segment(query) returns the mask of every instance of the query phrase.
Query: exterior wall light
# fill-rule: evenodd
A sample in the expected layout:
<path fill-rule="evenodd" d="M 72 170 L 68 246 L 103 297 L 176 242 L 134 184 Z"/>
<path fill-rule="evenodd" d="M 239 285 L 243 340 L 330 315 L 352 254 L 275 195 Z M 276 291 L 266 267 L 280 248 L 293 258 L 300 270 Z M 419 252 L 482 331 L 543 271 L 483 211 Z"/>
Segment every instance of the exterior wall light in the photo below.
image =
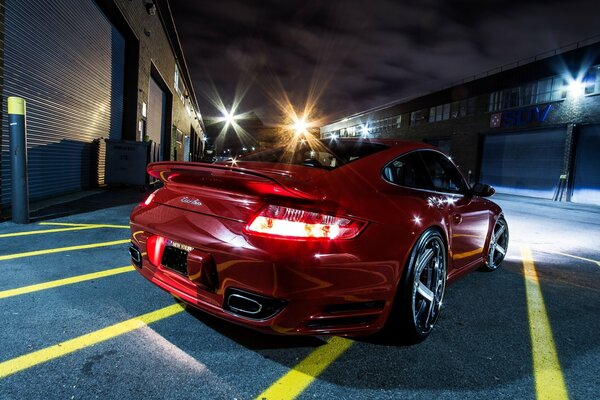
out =
<path fill-rule="evenodd" d="M 578 98 L 583 96 L 585 93 L 586 84 L 583 82 L 576 80 L 572 80 L 567 86 L 567 91 L 568 97 L 574 98 Z"/>
<path fill-rule="evenodd" d="M 366 125 L 362 125 L 362 127 L 361 132 L 363 137 L 368 137 L 369 135 L 369 130 L 368 125 L 364 124 Z"/>

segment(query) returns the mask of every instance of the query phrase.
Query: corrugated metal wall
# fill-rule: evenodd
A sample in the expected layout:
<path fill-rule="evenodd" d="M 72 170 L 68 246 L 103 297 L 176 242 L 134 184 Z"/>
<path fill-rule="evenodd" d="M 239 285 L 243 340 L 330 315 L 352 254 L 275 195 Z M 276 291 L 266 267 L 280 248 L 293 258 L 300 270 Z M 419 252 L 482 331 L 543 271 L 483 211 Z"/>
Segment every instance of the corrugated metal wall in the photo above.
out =
<path fill-rule="evenodd" d="M 481 172 L 481 181 L 491 185 L 500 193 L 551 199 L 556 189 L 562 170 L 565 145 L 566 128 L 559 128 L 538 131 L 488 135 L 484 139 Z"/>
<path fill-rule="evenodd" d="M 97 175 L 97 158 L 93 149 L 93 140 L 102 137 L 116 139 L 121 137 L 123 109 L 125 46 L 124 38 L 113 26 L 93 0 L 6 0 L 4 98 L 17 95 L 27 100 L 29 183 L 30 198 L 34 200 L 89 187 Z M 5 118 L 2 124 L 2 204 L 10 204 L 10 169 L 8 127 Z"/>
<path fill-rule="evenodd" d="M 574 170 L 574 185 L 572 197 L 573 202 L 592 204 L 596 204 L 600 205 L 600 125 L 588 125 L 581 128 L 577 142 L 576 155 Z"/>

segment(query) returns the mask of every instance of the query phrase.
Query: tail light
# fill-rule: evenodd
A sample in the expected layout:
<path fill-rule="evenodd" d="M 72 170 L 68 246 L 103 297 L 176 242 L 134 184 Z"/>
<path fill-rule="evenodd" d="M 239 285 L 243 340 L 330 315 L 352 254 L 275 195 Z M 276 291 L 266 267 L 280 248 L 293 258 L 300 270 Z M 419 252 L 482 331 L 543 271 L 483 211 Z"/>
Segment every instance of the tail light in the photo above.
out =
<path fill-rule="evenodd" d="M 162 259 L 166 243 L 166 238 L 164 237 L 155 235 L 148 238 L 146 244 L 147 249 L 147 253 L 149 260 L 152 264 L 156 266 L 160 266 Z"/>
<path fill-rule="evenodd" d="M 311 239 L 350 239 L 356 237 L 362 230 L 366 226 L 366 222 L 320 213 L 281 206 L 269 205 L 261 210 L 261 212 L 246 226 L 246 231 L 258 235 L 288 238 Z"/>

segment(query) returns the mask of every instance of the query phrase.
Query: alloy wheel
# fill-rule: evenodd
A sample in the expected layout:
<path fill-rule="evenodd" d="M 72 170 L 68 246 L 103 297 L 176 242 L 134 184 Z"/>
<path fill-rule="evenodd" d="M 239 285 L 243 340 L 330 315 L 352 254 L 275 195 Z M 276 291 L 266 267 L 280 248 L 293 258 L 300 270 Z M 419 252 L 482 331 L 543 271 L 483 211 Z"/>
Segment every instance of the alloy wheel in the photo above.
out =
<path fill-rule="evenodd" d="M 431 331 L 439 315 L 440 310 L 444 294 L 446 282 L 446 255 L 444 243 L 439 235 L 432 235 L 419 249 L 415 262 L 412 296 L 412 313 L 414 325 L 421 335 L 426 335 Z"/>
<path fill-rule="evenodd" d="M 503 218 L 499 218 L 494 227 L 490 240 L 487 262 L 487 268 L 490 270 L 496 270 L 500 264 L 504 260 L 508 247 L 509 233 L 507 223 Z"/>

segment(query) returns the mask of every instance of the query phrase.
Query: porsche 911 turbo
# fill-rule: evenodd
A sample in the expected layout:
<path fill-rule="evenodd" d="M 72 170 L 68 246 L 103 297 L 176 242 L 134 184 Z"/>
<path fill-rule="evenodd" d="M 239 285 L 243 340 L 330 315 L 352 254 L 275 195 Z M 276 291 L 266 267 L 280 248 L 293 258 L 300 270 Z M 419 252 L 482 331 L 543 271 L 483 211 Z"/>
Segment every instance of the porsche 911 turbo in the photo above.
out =
<path fill-rule="evenodd" d="M 499 206 L 486 198 L 495 192 L 490 186 L 480 183 L 470 186 L 449 157 L 428 144 L 374 139 L 313 139 L 254 153 L 225 164 L 208 164 L 184 162 L 159 162 L 148 165 L 148 173 L 164 184 L 131 212 L 131 262 L 143 276 L 181 301 L 220 318 L 267 333 L 351 336 L 373 334 L 386 326 L 410 342 L 419 342 L 428 336 L 438 320 L 447 284 L 476 269 L 492 271 L 498 268 L 506 254 L 509 236 L 507 223 Z"/>

